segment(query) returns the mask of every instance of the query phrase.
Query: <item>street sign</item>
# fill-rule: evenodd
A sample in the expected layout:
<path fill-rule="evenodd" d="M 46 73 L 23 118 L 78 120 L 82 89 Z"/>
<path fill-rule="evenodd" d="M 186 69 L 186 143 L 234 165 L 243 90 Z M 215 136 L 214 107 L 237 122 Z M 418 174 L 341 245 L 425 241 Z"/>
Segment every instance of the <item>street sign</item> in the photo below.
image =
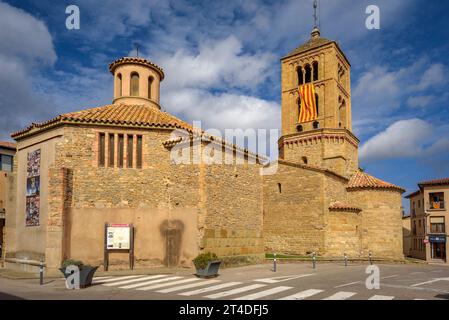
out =
<path fill-rule="evenodd" d="M 433 243 L 446 243 L 446 235 L 442 234 L 444 235 L 429 235 L 429 241 Z"/>

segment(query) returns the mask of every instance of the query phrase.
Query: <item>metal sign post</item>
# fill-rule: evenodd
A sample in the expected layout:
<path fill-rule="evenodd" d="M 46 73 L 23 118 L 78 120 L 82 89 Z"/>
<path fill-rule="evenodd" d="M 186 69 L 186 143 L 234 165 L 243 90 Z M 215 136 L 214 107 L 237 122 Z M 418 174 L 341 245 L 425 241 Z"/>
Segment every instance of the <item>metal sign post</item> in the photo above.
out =
<path fill-rule="evenodd" d="M 316 254 L 317 253 L 313 252 L 312 261 L 313 265 L 313 269 L 316 269 Z"/>

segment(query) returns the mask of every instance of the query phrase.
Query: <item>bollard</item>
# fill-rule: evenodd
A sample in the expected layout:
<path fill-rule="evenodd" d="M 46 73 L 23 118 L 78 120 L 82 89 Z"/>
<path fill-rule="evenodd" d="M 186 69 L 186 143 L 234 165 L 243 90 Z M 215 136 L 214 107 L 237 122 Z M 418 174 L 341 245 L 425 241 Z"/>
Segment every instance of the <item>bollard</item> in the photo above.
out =
<path fill-rule="evenodd" d="M 313 264 L 313 269 L 316 269 L 316 254 L 317 253 L 313 252 L 312 260 Z"/>
<path fill-rule="evenodd" d="M 43 280 L 44 276 L 44 266 L 42 258 L 40 261 L 39 272 L 40 285 L 43 285 L 44 279 Z"/>
<path fill-rule="evenodd" d="M 372 264 L 372 254 L 370 250 L 369 252 L 369 262 L 371 266 Z"/>
<path fill-rule="evenodd" d="M 274 253 L 273 268 L 273 272 L 276 272 L 277 263 L 276 254 L 277 253 Z"/>
<path fill-rule="evenodd" d="M 345 267 L 347 267 L 347 256 L 345 252 L 344 254 L 344 259 Z"/>

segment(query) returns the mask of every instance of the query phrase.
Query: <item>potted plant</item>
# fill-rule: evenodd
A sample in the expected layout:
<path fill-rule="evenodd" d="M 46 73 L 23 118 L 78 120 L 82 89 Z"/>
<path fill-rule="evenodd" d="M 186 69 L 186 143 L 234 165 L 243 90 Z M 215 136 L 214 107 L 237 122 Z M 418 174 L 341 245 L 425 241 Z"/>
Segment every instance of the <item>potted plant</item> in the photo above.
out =
<path fill-rule="evenodd" d="M 92 283 L 93 277 L 98 267 L 99 266 L 96 266 L 84 265 L 82 261 L 74 260 L 70 259 L 66 259 L 62 264 L 60 269 L 59 270 L 63 273 L 65 278 L 67 279 L 70 275 L 74 273 L 74 271 L 67 273 L 66 272 L 67 267 L 71 266 L 75 266 L 78 267 L 79 271 L 80 279 L 79 283 L 81 288 L 89 287 Z"/>
<path fill-rule="evenodd" d="M 218 272 L 220 264 L 221 264 L 221 260 L 218 260 L 216 254 L 208 252 L 209 253 L 203 253 L 198 255 L 193 261 L 196 268 L 196 274 L 198 277 L 207 278 L 214 277 L 218 276 Z"/>

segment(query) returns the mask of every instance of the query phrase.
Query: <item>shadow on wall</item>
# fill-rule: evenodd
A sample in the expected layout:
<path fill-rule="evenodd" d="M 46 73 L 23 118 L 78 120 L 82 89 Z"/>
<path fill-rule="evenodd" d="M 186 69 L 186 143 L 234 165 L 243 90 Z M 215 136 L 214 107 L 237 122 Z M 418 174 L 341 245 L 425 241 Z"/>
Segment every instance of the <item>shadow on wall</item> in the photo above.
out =
<path fill-rule="evenodd" d="M 165 266 L 169 267 L 178 266 L 180 259 L 181 254 L 182 240 L 184 229 L 184 223 L 179 220 L 164 220 L 159 228 L 164 244 L 165 257 L 163 262 Z"/>

